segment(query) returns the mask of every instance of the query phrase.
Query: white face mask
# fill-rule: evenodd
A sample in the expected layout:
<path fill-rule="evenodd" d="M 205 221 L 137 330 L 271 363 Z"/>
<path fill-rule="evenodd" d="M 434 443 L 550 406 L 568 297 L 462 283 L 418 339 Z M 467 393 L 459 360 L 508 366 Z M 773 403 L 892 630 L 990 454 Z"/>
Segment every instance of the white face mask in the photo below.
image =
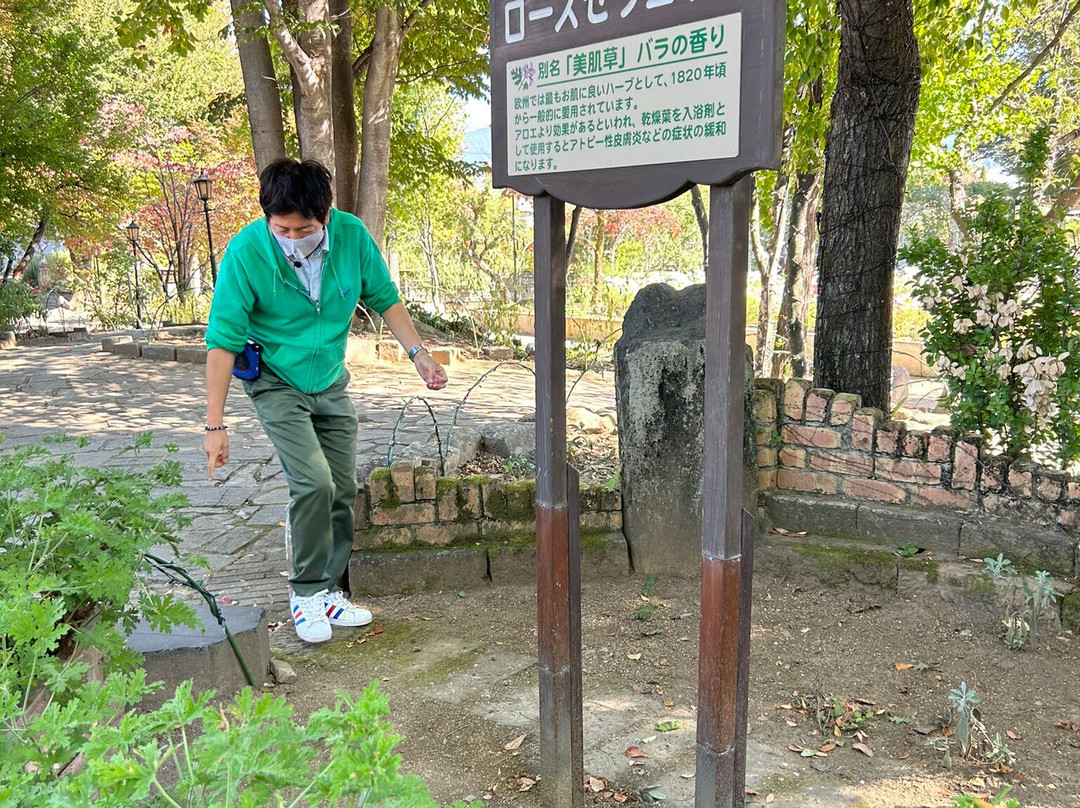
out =
<path fill-rule="evenodd" d="M 315 252 L 322 243 L 325 236 L 325 228 L 320 228 L 314 232 L 299 239 L 289 239 L 274 232 L 273 235 L 287 255 L 297 255 L 306 257 Z"/>

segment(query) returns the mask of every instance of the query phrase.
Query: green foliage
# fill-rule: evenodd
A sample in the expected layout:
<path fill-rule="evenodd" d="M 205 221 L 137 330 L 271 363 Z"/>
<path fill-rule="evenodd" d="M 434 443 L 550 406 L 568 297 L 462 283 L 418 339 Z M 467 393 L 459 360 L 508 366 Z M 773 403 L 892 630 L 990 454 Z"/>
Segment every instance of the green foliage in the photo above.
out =
<path fill-rule="evenodd" d="M 28 284 L 20 280 L 0 284 L 0 332 L 12 331 L 18 323 L 38 313 L 42 307 Z"/>
<path fill-rule="evenodd" d="M 916 544 L 909 542 L 902 542 L 897 545 L 897 554 L 902 558 L 912 558 L 920 552 L 920 548 Z"/>
<path fill-rule="evenodd" d="M 184 498 L 155 491 L 179 484 L 179 464 L 164 459 L 141 474 L 76 466 L 70 454 L 55 455 L 44 446 L 16 449 L 0 457 L 0 721 L 0 805 L 51 808 L 76 805 L 127 806 L 326 805 L 438 808 L 420 779 L 399 772 L 398 740 L 386 722 L 387 702 L 373 683 L 356 699 L 340 694 L 334 706 L 316 711 L 302 724 L 283 699 L 246 689 L 222 707 L 211 704 L 212 692 L 194 695 L 188 681 L 161 707 L 148 713 L 131 710 L 151 689 L 142 670 L 131 670 L 132 656 L 124 653 L 121 632 L 139 615 L 163 631 L 180 622 L 195 625 L 194 612 L 171 597 L 142 592 L 133 602 L 130 597 L 145 550 L 157 544 L 173 544 L 184 519 L 174 513 Z M 83 681 L 89 665 L 79 654 L 89 648 L 106 654 L 109 674 L 103 683 Z M 143 432 L 127 449 L 135 455 L 152 447 L 152 435 Z M 86 767 L 59 779 L 56 775 L 78 755 L 85 757 Z"/>
<path fill-rule="evenodd" d="M 982 720 L 979 706 L 983 701 L 975 690 L 967 687 L 966 682 L 962 682 L 960 687 L 951 690 L 948 697 L 951 711 L 955 739 L 962 757 L 979 760 L 996 766 L 999 770 L 1008 771 L 1015 763 L 1015 756 L 1000 733 L 991 738 Z M 944 739 L 945 743 L 944 752 L 948 756 L 948 739 Z M 947 766 L 952 764 L 947 756 L 946 760 Z"/>
<path fill-rule="evenodd" d="M 1080 425 L 1073 415 L 1080 409 L 1080 323 L 1074 313 L 1075 301 L 1080 298 L 1079 264 L 1065 232 L 1055 223 L 1048 221 L 1032 199 L 1029 185 L 1016 201 L 994 192 L 979 204 L 958 250 L 950 250 L 940 238 L 917 239 L 901 251 L 900 256 L 917 266 L 916 291 L 931 314 L 923 333 L 927 356 L 939 367 L 945 379 L 953 425 L 960 430 L 981 432 L 1012 458 L 1033 451 L 1064 465 L 1080 456 Z M 1028 165 L 1029 177 L 1038 171 L 1037 164 Z"/>
<path fill-rule="evenodd" d="M 967 794 L 959 796 L 954 800 L 954 808 L 1020 808 L 1020 802 L 1015 798 L 1008 797 L 1011 789 L 1007 788 L 997 794 L 988 802 L 976 796 Z"/>
<path fill-rule="evenodd" d="M 1037 571 L 1032 581 L 1017 571 L 1010 560 L 1000 554 L 995 558 L 983 558 L 984 570 L 993 580 L 1004 613 L 1005 635 L 1006 644 L 1013 649 L 1020 649 L 1037 641 L 1040 620 L 1048 620 L 1055 626 L 1060 625 L 1060 617 L 1057 607 L 1058 594 L 1047 571 Z"/>
<path fill-rule="evenodd" d="M 190 520 L 175 511 L 187 501 L 179 494 L 158 494 L 158 489 L 179 484 L 180 463 L 165 459 L 138 475 L 114 468 L 77 466 L 71 453 L 55 455 L 45 446 L 28 446 L 0 455 L 0 526 L 4 546 L 0 558 L 0 635 L 8 638 L 0 652 L 0 692 L 28 691 L 36 682 L 47 682 L 55 694 L 62 695 L 73 679 L 57 651 L 61 646 L 94 648 L 116 659 L 123 659 L 121 628 L 131 628 L 140 614 L 163 625 L 174 621 L 194 625 L 194 613 L 171 597 L 150 597 L 146 591 L 133 603 L 130 598 L 144 551 L 158 544 L 177 546 L 177 531 Z M 149 440 L 149 432 L 132 447 Z"/>

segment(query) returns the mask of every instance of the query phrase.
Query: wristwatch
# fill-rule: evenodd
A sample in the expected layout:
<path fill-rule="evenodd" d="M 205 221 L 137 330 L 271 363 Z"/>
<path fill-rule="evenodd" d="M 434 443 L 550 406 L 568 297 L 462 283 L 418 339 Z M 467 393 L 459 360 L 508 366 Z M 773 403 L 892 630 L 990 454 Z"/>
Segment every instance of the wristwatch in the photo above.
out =
<path fill-rule="evenodd" d="M 422 344 L 417 344 L 408 350 L 408 357 L 410 361 L 414 360 L 417 354 L 422 351 L 427 351 L 426 347 Z"/>

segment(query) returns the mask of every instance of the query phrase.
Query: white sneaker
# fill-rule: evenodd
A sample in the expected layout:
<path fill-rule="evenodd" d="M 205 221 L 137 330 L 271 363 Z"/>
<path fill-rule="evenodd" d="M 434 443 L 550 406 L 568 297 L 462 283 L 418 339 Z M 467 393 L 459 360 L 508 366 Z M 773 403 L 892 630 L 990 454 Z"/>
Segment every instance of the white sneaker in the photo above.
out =
<path fill-rule="evenodd" d="M 290 595 L 290 607 L 296 633 L 300 640 L 311 643 L 325 642 L 331 638 L 332 632 L 331 625 L 325 611 L 324 602 L 327 592 L 324 590 L 311 596 L 304 597 L 294 594 Z"/>
<path fill-rule="evenodd" d="M 358 627 L 367 625 L 372 622 L 373 617 L 371 612 L 352 603 L 348 600 L 342 591 L 323 592 L 323 602 L 325 609 L 325 613 L 330 625 L 346 627 Z"/>

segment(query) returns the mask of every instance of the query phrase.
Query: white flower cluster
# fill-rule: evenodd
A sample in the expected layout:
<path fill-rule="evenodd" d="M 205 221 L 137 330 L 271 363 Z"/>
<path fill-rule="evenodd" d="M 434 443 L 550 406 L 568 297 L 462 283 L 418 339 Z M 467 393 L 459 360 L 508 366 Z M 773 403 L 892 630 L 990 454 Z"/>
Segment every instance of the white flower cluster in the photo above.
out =
<path fill-rule="evenodd" d="M 1069 356 L 1069 352 L 1047 356 L 1028 340 L 1014 350 L 1006 331 L 1015 325 L 1021 307 L 1017 300 L 1007 300 L 1001 292 L 990 294 L 986 284 L 967 284 L 962 276 L 957 275 L 950 279 L 950 285 L 969 299 L 974 307 L 973 317 L 956 317 L 952 326 L 956 334 L 967 335 L 977 326 L 990 327 L 998 331 L 996 344 L 988 348 L 985 356 L 996 369 L 999 378 L 1006 382 L 1013 374 L 1024 385 L 1023 402 L 1037 419 L 1048 418 L 1057 414 L 1057 405 L 1052 401 L 1058 380 L 1065 371 L 1064 360 Z M 943 356 L 936 363 L 941 373 L 962 381 L 966 380 L 968 368 Z M 923 299 L 923 303 L 929 312 L 945 297 L 928 294 Z"/>

